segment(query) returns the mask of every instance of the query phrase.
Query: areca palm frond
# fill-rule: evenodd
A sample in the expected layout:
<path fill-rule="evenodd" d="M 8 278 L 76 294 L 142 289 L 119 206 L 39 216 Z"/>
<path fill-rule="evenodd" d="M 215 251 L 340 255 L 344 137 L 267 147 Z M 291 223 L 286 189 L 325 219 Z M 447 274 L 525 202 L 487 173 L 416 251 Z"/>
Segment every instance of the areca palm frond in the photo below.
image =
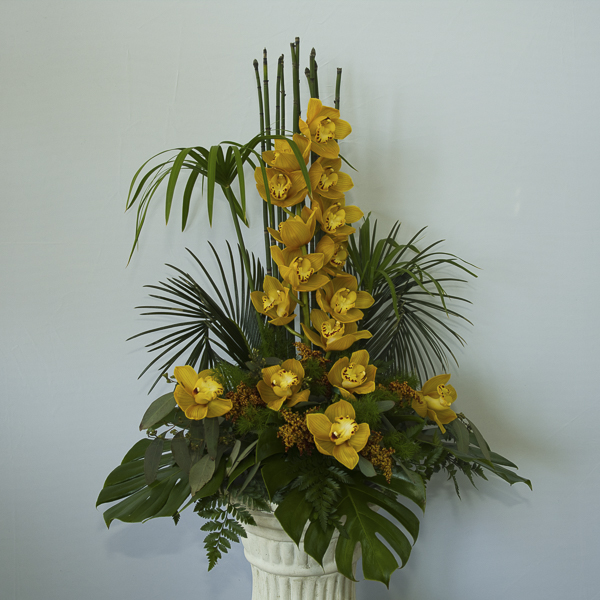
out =
<path fill-rule="evenodd" d="M 199 371 L 210 368 L 218 361 L 231 360 L 242 367 L 249 359 L 252 349 L 260 345 L 260 334 L 257 316 L 250 299 L 250 286 L 245 273 L 243 251 L 238 246 L 239 256 L 237 262 L 228 242 L 228 248 L 231 270 L 227 274 L 215 248 L 209 243 L 218 264 L 221 282 L 215 282 L 199 258 L 187 249 L 208 281 L 208 285 L 200 285 L 190 274 L 175 266 L 166 265 L 179 274 L 155 285 L 145 286 L 157 292 L 149 295 L 163 304 L 137 307 L 148 311 L 141 314 L 166 316 L 173 320 L 171 324 L 141 332 L 129 339 L 155 334 L 163 336 L 146 345 L 149 352 L 159 352 L 142 372 L 140 377 L 158 362 L 159 375 L 152 385 L 152 389 L 164 374 L 178 361 L 194 367 Z M 252 255 L 252 286 L 257 287 L 264 280 L 264 273 L 259 261 Z"/>
<path fill-rule="evenodd" d="M 455 317 L 470 323 L 464 316 L 447 306 L 447 301 L 470 302 L 464 298 L 447 294 L 441 284 L 466 280 L 452 277 L 436 278 L 431 274 L 438 268 L 451 267 L 476 277 L 456 256 L 435 250 L 441 241 L 436 242 L 421 250 L 414 245 L 423 228 L 406 244 L 399 244 L 396 240 L 400 227 L 399 223 L 395 224 L 387 237 L 376 242 L 377 222 L 372 227 L 368 216 L 358 231 L 358 239 L 350 237 L 348 250 L 351 264 L 350 269 L 357 277 L 361 286 L 373 296 L 375 302 L 366 312 L 360 328 L 380 333 L 363 342 L 362 346 L 369 352 L 371 358 L 388 364 L 391 371 L 408 373 L 415 372 L 423 382 L 440 368 L 447 372 L 449 365 L 449 356 L 458 364 L 449 342 L 454 341 L 464 345 L 464 339 L 441 318 Z"/>

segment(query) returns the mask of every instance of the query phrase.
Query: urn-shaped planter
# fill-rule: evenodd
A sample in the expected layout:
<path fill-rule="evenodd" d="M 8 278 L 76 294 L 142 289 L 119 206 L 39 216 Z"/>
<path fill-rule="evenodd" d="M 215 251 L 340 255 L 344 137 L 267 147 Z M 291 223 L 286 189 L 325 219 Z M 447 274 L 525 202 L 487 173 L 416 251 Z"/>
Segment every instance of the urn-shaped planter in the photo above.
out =
<path fill-rule="evenodd" d="M 257 526 L 245 525 L 247 538 L 242 538 L 246 558 L 251 563 L 253 583 L 252 600 L 355 600 L 355 583 L 338 573 L 335 561 L 335 545 L 339 534 L 335 531 L 331 542 L 323 560 L 323 567 L 319 564 L 303 550 L 303 536 L 299 546 L 288 536 L 272 513 L 251 511 Z M 354 557 L 354 566 L 358 559 L 360 551 L 358 547 Z"/>

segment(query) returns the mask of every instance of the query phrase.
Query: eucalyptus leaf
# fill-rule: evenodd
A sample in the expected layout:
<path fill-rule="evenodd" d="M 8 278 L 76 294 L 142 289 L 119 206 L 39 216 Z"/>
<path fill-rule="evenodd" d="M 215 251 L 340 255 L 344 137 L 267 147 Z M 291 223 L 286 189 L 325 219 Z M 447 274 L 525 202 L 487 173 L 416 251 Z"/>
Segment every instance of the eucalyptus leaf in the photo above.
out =
<path fill-rule="evenodd" d="M 189 477 L 190 486 L 192 495 L 194 495 L 204 487 L 212 478 L 216 467 L 215 460 L 213 459 L 207 454 L 199 461 L 191 467 Z"/>
<path fill-rule="evenodd" d="M 365 477 L 375 477 L 377 474 L 373 465 L 370 461 L 361 455 L 359 455 L 359 460 L 358 465 L 361 472 Z"/>
<path fill-rule="evenodd" d="M 144 430 L 148 429 L 160 421 L 165 417 L 176 407 L 176 403 L 173 392 L 170 392 L 160 397 L 153 402 L 151 404 L 145 412 L 139 427 L 140 430 Z"/>
<path fill-rule="evenodd" d="M 380 413 L 382 413 L 390 410 L 396 406 L 396 402 L 392 400 L 383 400 L 381 401 L 377 401 L 376 404 Z"/>
<path fill-rule="evenodd" d="M 214 461 L 217 455 L 218 442 L 219 436 L 219 425 L 218 418 L 204 418 L 204 430 L 208 456 Z"/>
<path fill-rule="evenodd" d="M 175 435 L 171 441 L 171 452 L 176 462 L 183 472 L 189 474 L 191 466 L 191 458 L 188 444 L 181 431 Z"/>

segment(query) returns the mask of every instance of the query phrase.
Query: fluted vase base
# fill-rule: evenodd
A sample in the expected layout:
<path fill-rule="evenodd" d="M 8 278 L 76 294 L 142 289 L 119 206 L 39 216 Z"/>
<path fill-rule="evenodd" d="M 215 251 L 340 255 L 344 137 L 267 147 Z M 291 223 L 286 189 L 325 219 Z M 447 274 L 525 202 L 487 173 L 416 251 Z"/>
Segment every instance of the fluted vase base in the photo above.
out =
<path fill-rule="evenodd" d="M 324 557 L 322 567 L 303 550 L 303 537 L 298 547 L 284 531 L 275 516 L 271 513 L 252 511 L 257 526 L 245 526 L 247 538 L 242 538 L 246 558 L 251 563 L 253 583 L 252 600 L 355 600 L 355 583 L 338 573 L 335 561 L 335 544 L 337 540 L 337 532 L 335 532 L 330 545 Z M 354 563 L 359 558 L 357 552 Z"/>

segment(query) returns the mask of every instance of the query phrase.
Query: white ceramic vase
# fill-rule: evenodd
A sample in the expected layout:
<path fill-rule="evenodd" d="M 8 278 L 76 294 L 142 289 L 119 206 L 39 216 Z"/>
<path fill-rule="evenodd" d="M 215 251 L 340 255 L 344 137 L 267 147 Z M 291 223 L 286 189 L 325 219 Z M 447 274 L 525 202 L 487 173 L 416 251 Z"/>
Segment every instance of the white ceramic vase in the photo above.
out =
<path fill-rule="evenodd" d="M 303 550 L 303 535 L 299 548 L 282 528 L 277 519 L 272 513 L 251 511 L 257 526 L 245 526 L 247 538 L 242 538 L 246 558 L 251 563 L 253 583 L 252 600 L 355 600 L 355 583 L 338 573 L 335 561 L 335 544 L 339 533 L 335 531 L 331 543 L 324 557 L 322 567 Z M 361 551 L 357 548 L 354 561 L 354 567 Z"/>

